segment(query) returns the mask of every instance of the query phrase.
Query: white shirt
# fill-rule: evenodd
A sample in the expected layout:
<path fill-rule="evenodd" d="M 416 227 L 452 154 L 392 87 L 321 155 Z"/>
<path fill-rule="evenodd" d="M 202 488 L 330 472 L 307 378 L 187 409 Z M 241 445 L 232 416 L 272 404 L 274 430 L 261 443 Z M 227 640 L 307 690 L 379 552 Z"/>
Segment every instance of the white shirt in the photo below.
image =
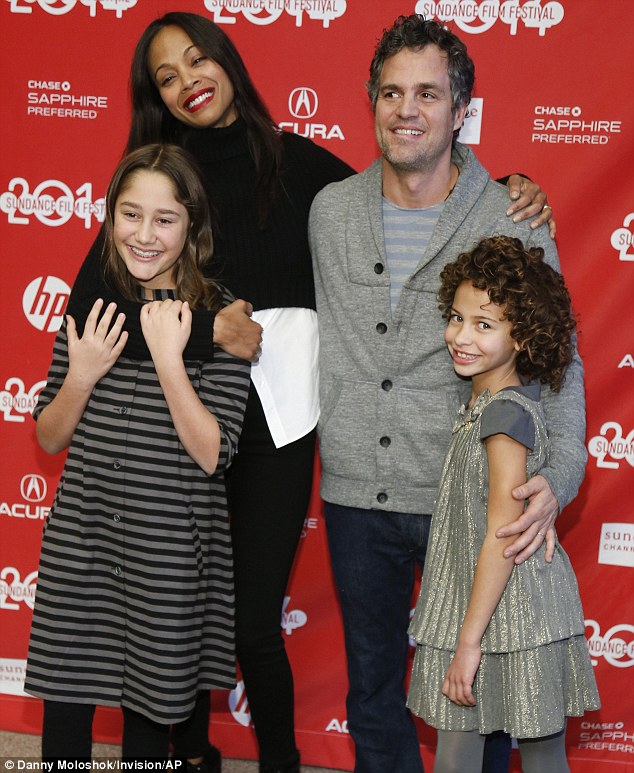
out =
<path fill-rule="evenodd" d="M 318 358 L 319 344 L 317 315 L 314 310 L 302 308 L 275 308 L 254 312 L 251 318 L 263 327 L 262 351 L 259 361 L 251 366 L 251 378 L 259 396 L 274 444 L 278 448 L 290 443 L 304 436 L 316 426 L 319 417 L 318 372 Z"/>

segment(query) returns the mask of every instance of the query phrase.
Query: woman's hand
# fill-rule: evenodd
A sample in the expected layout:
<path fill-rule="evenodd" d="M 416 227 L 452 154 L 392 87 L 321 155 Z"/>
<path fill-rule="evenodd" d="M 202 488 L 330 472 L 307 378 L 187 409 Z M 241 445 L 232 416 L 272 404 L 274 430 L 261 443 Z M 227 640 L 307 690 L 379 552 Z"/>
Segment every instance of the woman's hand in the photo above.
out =
<path fill-rule="evenodd" d="M 216 313 L 213 331 L 213 339 L 214 343 L 228 353 L 236 357 L 253 362 L 257 362 L 261 353 L 262 335 L 262 327 L 250 319 L 253 309 L 249 302 L 239 299 L 228 305 Z"/>
<path fill-rule="evenodd" d="M 531 229 L 535 229 L 548 222 L 551 239 L 556 237 L 556 223 L 552 217 L 552 209 L 548 203 L 546 194 L 539 185 L 524 177 L 514 174 L 509 177 L 507 184 L 510 198 L 515 202 L 507 209 L 507 216 L 511 216 L 514 223 L 530 218 L 535 218 L 530 224 Z"/>
<path fill-rule="evenodd" d="M 124 349 L 128 335 L 122 328 L 125 318 L 124 314 L 120 313 L 109 331 L 116 309 L 116 303 L 110 303 L 99 322 L 98 318 L 104 302 L 99 298 L 94 304 L 86 320 L 82 338 L 78 336 L 74 318 L 67 314 L 67 330 L 69 365 L 67 379 L 79 389 L 91 391 L 95 385 L 112 367 Z"/>
<path fill-rule="evenodd" d="M 481 652 L 480 645 L 465 645 L 459 644 L 453 659 L 448 669 L 442 684 L 442 694 L 458 705 L 465 706 L 474 706 L 476 703 L 472 687 L 481 659 Z"/>

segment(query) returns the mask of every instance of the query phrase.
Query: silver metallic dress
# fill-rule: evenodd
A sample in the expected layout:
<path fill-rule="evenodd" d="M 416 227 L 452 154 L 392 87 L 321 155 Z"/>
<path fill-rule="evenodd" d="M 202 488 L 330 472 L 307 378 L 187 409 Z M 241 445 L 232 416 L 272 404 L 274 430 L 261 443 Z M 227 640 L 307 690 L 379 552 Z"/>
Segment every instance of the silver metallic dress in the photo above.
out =
<path fill-rule="evenodd" d="M 486 390 L 470 409 L 462 408 L 454 425 L 451 445 L 444 464 L 419 599 L 409 632 L 417 644 L 408 699 L 409 708 L 433 727 L 444 730 L 490 732 L 502 729 L 517 738 L 537 738 L 561 731 L 567 716 L 577 716 L 601 706 L 584 634 L 585 626 L 576 579 L 568 557 L 558 543 L 552 563 L 545 563 L 543 545 L 530 559 L 515 568 L 482 639 L 482 659 L 473 685 L 476 706 L 466 707 L 456 705 L 440 693 L 442 682 L 453 657 L 470 596 L 476 563 L 485 536 L 488 477 L 486 450 L 482 438 L 501 431 L 520 440 L 526 429 L 516 432 L 513 425 L 534 425 L 533 448 L 527 458 L 527 477 L 533 477 L 547 462 L 549 445 L 537 386 L 501 390 L 493 396 Z M 486 430 L 481 427 L 486 408 L 497 415 Z"/>

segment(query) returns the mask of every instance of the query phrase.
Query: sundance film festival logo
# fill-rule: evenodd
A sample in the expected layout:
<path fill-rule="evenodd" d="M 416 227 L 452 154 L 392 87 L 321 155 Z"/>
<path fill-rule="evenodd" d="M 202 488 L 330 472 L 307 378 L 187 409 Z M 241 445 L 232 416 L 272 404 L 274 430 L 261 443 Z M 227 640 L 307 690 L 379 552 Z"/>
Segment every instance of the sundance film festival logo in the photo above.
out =
<path fill-rule="evenodd" d="M 18 569 L 11 566 L 6 566 L 0 572 L 0 611 L 4 610 L 19 611 L 22 603 L 31 609 L 34 609 L 34 604 L 37 576 L 37 571 L 33 571 L 28 574 L 22 579 Z"/>
<path fill-rule="evenodd" d="M 7 214 L 9 223 L 13 225 L 29 225 L 31 216 L 46 226 L 57 227 L 62 226 L 75 216 L 82 220 L 86 229 L 91 227 L 93 217 L 102 224 L 105 218 L 105 199 L 101 197 L 94 201 L 93 187 L 91 183 L 84 183 L 74 191 L 62 181 L 51 179 L 41 182 L 31 191 L 30 183 L 22 177 L 14 177 L 9 182 L 7 188 L 0 196 L 0 211 Z"/>
<path fill-rule="evenodd" d="M 40 276 L 32 281 L 25 290 L 23 296 L 23 310 L 28 320 L 36 329 L 46 332 L 55 332 L 60 329 L 67 300 L 70 294 L 70 288 L 63 280 L 52 276 Z"/>
<path fill-rule="evenodd" d="M 206 9 L 212 13 L 213 21 L 218 24 L 236 24 L 236 15 L 242 14 L 246 19 L 253 24 L 262 26 L 271 24 L 278 20 L 284 13 L 295 18 L 295 27 L 301 27 L 306 16 L 311 20 L 321 21 L 324 28 L 329 28 L 330 22 L 345 15 L 347 7 L 346 0 L 205 0 L 204 5 Z"/>
<path fill-rule="evenodd" d="M 623 226 L 618 228 L 612 233 L 610 241 L 612 247 L 618 252 L 620 261 L 634 261 L 634 234 L 632 230 L 634 221 L 634 213 L 629 213 L 624 219 Z"/>
<path fill-rule="evenodd" d="M 285 631 L 287 635 L 291 635 L 294 630 L 307 624 L 307 616 L 305 612 L 301 610 L 288 610 L 291 596 L 286 596 L 284 599 L 281 622 L 281 626 Z"/>
<path fill-rule="evenodd" d="M 117 18 L 121 18 L 124 11 L 128 10 L 137 4 L 137 0 L 8 0 L 12 13 L 24 13 L 29 14 L 33 12 L 33 7 L 36 6 L 45 12 L 57 16 L 67 14 L 76 7 L 88 7 L 90 16 L 95 17 L 98 9 L 114 12 Z"/>
<path fill-rule="evenodd" d="M 590 619 L 585 621 L 586 628 L 591 628 L 591 634 L 587 639 L 593 666 L 598 665 L 598 659 L 602 657 L 609 664 L 618 668 L 628 668 L 634 665 L 634 626 L 627 623 L 618 624 L 611 627 L 602 636 L 600 626 L 597 621 Z"/>
<path fill-rule="evenodd" d="M 25 423 L 25 415 L 30 415 L 36 406 L 39 393 L 46 384 L 45 380 L 39 381 L 34 384 L 28 390 L 22 378 L 10 377 L 5 383 L 4 389 L 0 391 L 0 413 L 2 413 L 4 421 L 19 423 Z"/>
<path fill-rule="evenodd" d="M 588 451 L 590 455 L 597 459 L 597 467 L 609 469 L 619 469 L 621 462 L 625 461 L 634 468 L 634 429 L 630 431 L 628 435 L 624 436 L 622 426 L 617 422 L 608 421 L 604 423 L 601 427 L 598 435 L 591 438 L 588 444 Z"/>
<path fill-rule="evenodd" d="M 345 138 L 340 126 L 336 124 L 329 126 L 322 123 L 310 122 L 319 109 L 319 98 L 317 92 L 310 87 L 302 86 L 291 90 L 288 101 L 288 110 L 295 121 L 280 122 L 279 127 L 283 130 L 287 130 L 304 137 L 311 139 L 319 138 L 325 140 L 337 139 L 344 140 Z"/>
<path fill-rule="evenodd" d="M 544 36 L 547 29 L 561 23 L 564 17 L 564 8 L 562 3 L 554 1 L 530 0 L 523 2 L 516 0 L 418 0 L 414 11 L 428 17 L 434 17 L 443 22 L 454 22 L 459 29 L 471 34 L 481 34 L 492 28 L 498 21 L 507 25 L 511 35 L 516 35 L 520 26 L 530 29 L 539 29 L 539 36 Z"/>

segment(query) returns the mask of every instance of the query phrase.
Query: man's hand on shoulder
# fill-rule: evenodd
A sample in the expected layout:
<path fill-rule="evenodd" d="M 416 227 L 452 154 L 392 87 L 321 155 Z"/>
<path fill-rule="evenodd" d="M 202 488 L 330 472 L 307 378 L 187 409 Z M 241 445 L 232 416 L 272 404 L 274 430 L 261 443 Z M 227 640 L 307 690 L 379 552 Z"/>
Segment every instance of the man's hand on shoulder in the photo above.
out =
<path fill-rule="evenodd" d="M 528 501 L 528 506 L 524 512 L 518 519 L 497 531 L 496 536 L 501 538 L 513 535 L 519 535 L 515 541 L 505 549 L 504 554 L 506 558 L 514 557 L 515 564 L 521 564 L 546 542 L 545 561 L 551 562 L 555 551 L 556 541 L 554 523 L 559 512 L 559 505 L 553 493 L 547 480 L 541 475 L 536 475 L 521 486 L 513 490 L 512 494 L 515 499 Z"/>
<path fill-rule="evenodd" d="M 262 333 L 262 327 L 250 319 L 253 309 L 252 305 L 246 301 L 239 299 L 218 311 L 215 317 L 213 332 L 213 339 L 214 343 L 228 353 L 236 357 L 256 363 L 261 353 Z"/>

